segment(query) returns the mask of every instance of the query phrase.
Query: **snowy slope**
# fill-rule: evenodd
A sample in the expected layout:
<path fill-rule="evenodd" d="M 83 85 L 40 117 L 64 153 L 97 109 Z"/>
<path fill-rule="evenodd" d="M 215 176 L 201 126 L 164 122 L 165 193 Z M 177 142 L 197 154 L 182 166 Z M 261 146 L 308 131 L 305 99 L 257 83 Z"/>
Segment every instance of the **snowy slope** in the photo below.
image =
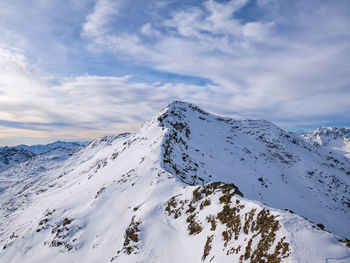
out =
<path fill-rule="evenodd" d="M 298 159 L 293 151 L 294 162 L 286 164 L 281 160 L 287 157 L 282 153 L 293 149 L 287 142 L 295 138 L 288 138 L 278 143 L 271 139 L 284 131 L 266 122 L 265 135 L 258 139 L 256 124 L 250 126 L 248 121 L 236 125 L 238 141 L 228 127 L 233 125 L 226 120 L 219 120 L 190 104 L 175 102 L 144 124 L 137 133 L 105 137 L 96 141 L 53 166 L 48 165 L 46 171 L 34 170 L 39 164 L 32 163 L 34 172 L 30 175 L 24 166 L 18 166 L 15 173 L 26 178 L 24 182 L 15 181 L 0 196 L 1 209 L 0 214 L 0 262 L 203 262 L 349 262 L 349 250 L 339 236 L 321 230 L 322 226 L 308 221 L 296 214 L 272 208 L 258 201 L 250 200 L 255 196 L 278 207 L 269 196 L 268 190 L 278 193 L 284 201 L 283 208 L 294 208 L 297 202 L 290 201 L 276 186 L 283 187 L 286 193 L 295 192 L 295 198 L 300 198 L 302 183 L 310 182 L 316 185 L 314 178 L 320 177 L 317 173 L 302 182 L 302 174 L 290 175 L 287 171 L 297 172 L 295 167 L 309 153 L 308 158 L 316 164 L 323 154 L 314 152 L 312 146 L 300 140 Z M 346 236 L 348 221 L 345 212 L 338 207 L 329 219 L 334 225 L 344 222 L 342 236 Z M 322 210 L 329 212 L 322 204 L 329 200 L 322 195 L 322 186 L 319 193 L 310 202 L 305 198 L 302 207 L 319 203 Z M 316 166 L 327 174 L 330 170 L 343 181 L 342 175 L 337 169 L 328 165 Z M 287 183 L 278 181 L 274 170 L 285 169 Z M 263 161 L 245 163 L 241 159 L 242 151 L 247 160 L 252 156 L 258 155 Z M 260 169 L 260 174 L 264 176 L 262 181 L 248 173 Z M 240 146 L 250 146 L 250 154 L 235 147 L 236 143 Z M 278 153 L 275 147 L 267 148 L 267 138 L 277 145 Z M 231 152 L 237 153 L 237 159 L 230 160 Z M 264 164 L 275 168 L 264 168 Z M 211 183 L 216 181 L 222 181 L 227 183 Z M 334 201 L 340 208 L 341 202 Z M 266 155 L 259 156 L 260 151 Z M 269 128 L 274 132 L 271 136 Z"/>
<path fill-rule="evenodd" d="M 313 132 L 308 134 L 302 134 L 302 137 L 311 143 L 318 144 L 327 148 L 330 150 L 337 152 L 344 155 L 350 159 L 350 127 L 343 128 L 331 127 L 322 127 L 317 129 Z"/>
<path fill-rule="evenodd" d="M 290 133 L 286 132 L 269 122 L 262 120 L 247 120 L 239 121 L 215 116 L 207 113 L 192 105 L 181 103 L 170 104 L 169 109 L 158 118 L 161 124 L 169 130 L 165 137 L 163 158 L 165 168 L 173 173 L 182 181 L 191 184 L 199 184 L 214 181 L 232 182 L 237 185 L 246 197 L 263 202 L 273 207 L 281 209 L 289 209 L 315 222 L 324 224 L 327 230 L 350 238 L 350 228 L 343 227 L 350 224 L 350 161 L 343 156 L 319 147 L 315 147 Z"/>

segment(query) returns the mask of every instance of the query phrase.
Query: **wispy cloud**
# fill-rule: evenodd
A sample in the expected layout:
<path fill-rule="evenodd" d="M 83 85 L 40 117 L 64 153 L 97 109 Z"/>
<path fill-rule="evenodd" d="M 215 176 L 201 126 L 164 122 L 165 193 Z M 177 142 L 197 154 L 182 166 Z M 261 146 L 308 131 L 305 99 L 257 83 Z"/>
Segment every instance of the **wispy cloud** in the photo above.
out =
<path fill-rule="evenodd" d="M 344 11 L 345 7 L 349 8 L 349 4 L 341 1 L 333 4 L 316 1 L 295 1 L 285 4 L 272 1 L 259 1 L 255 9 L 263 13 L 256 21 L 239 15 L 240 10 L 245 7 L 247 1 L 236 1 L 218 2 L 211 0 L 184 10 L 175 10 L 170 17 L 154 23 L 149 22 L 141 26 L 142 37 L 134 32 L 110 33 L 93 40 L 98 47 L 117 56 L 123 54 L 133 58 L 140 63 L 146 63 L 155 69 L 185 75 L 196 76 L 209 79 L 218 85 L 216 92 L 230 94 L 231 99 L 229 104 L 234 111 L 268 117 L 273 119 L 277 117 L 296 118 L 336 114 L 344 114 L 348 112 L 347 102 L 344 98 L 349 97 L 350 74 L 349 70 L 350 52 L 350 35 L 348 29 L 350 20 Z"/>
<path fill-rule="evenodd" d="M 122 4 L 122 0 L 116 0 L 112 1 L 108 0 L 98 0 L 95 5 L 92 12 L 86 17 L 86 21 L 83 26 L 83 33 L 89 37 L 97 37 L 104 34 L 109 33 L 108 29 L 111 25 L 109 24 L 113 21 L 113 17 L 117 16 L 119 12 L 119 8 Z"/>
<path fill-rule="evenodd" d="M 348 14 L 350 3 L 344 0 L 328 2 L 318 0 L 306 1 L 239 0 L 219 1 L 210 0 L 204 1 L 145 1 L 101 0 L 73 1 L 66 5 L 57 0 L 48 2 L 15 0 L 0 3 L 0 29 L 3 34 L 0 40 L 0 137 L 18 136 L 76 138 L 89 138 L 136 129 L 141 122 L 151 116 L 172 100 L 179 99 L 194 102 L 215 113 L 233 116 L 251 117 L 268 119 L 287 128 L 296 128 L 302 125 L 313 127 L 331 122 L 336 119 L 345 123 L 350 113 L 348 98 L 350 98 L 350 18 Z M 176 82 L 166 78 L 167 74 L 176 76 Z M 204 81 L 187 81 L 191 79 Z"/>
<path fill-rule="evenodd" d="M 68 139 L 75 138 L 93 138 L 107 134 L 114 134 L 126 131 L 133 131 L 139 126 L 140 122 L 145 120 L 161 109 L 170 101 L 176 99 L 190 100 L 196 98 L 200 101 L 210 96 L 211 86 L 188 85 L 167 83 L 146 83 L 133 81 L 131 76 L 116 77 L 87 75 L 60 79 L 53 85 L 39 74 L 30 71 L 24 57 L 18 51 L 2 48 L 0 54 L 0 76 L 7 76 L 0 79 L 0 125 L 1 129 L 0 138 L 5 138 L 11 136 L 19 136 L 24 133 L 36 137 L 52 137 Z"/>

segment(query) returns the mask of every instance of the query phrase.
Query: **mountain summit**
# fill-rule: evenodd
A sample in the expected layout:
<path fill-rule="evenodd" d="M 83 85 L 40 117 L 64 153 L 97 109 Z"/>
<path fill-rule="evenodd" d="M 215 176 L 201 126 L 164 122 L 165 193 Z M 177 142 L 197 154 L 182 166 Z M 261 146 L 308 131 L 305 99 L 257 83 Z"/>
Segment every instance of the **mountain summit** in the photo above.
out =
<path fill-rule="evenodd" d="M 143 124 L 137 133 L 100 138 L 49 169 L 42 159 L 12 167 L 12 174 L 0 174 L 12 178 L 12 182 L 0 196 L 1 207 L 0 262 L 219 262 L 330 262 L 334 260 L 349 262 L 349 249 L 346 245 L 350 232 L 349 206 L 350 164 L 346 157 L 314 145 L 263 120 L 235 120 L 209 114 L 193 104 L 182 102 L 174 102 Z M 27 167 L 47 167 L 43 169 L 29 169 Z"/>
<path fill-rule="evenodd" d="M 303 134 L 302 137 L 309 142 L 315 145 L 319 145 L 325 147 L 326 147 L 330 150 L 335 151 L 346 156 L 346 157 L 350 158 L 350 127 L 341 128 L 333 127 L 322 127 L 317 129 L 313 132 L 308 134 Z"/>

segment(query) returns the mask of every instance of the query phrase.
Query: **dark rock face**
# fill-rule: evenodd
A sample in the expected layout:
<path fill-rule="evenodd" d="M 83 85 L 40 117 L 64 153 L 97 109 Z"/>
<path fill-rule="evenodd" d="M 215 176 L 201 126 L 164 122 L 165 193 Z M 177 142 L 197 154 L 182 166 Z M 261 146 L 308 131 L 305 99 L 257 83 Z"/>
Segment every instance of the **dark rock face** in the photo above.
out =
<path fill-rule="evenodd" d="M 210 261 L 216 256 L 211 253 L 212 243 L 219 244 L 218 238 L 224 241 L 222 249 L 227 255 L 236 255 L 240 262 L 262 262 L 277 263 L 290 256 L 290 252 L 289 243 L 285 241 L 286 237 L 277 238 L 277 234 L 281 226 L 277 216 L 272 214 L 268 209 L 246 207 L 244 202 L 235 196 L 243 196 L 237 187 L 232 184 L 227 184 L 216 182 L 197 187 L 193 192 L 191 200 L 178 195 L 169 199 L 165 204 L 165 210 L 167 214 L 175 220 L 181 220 L 181 218 L 185 218 L 189 235 L 201 235 L 203 230 L 210 228 L 211 235 L 207 236 L 203 251 L 202 261 Z M 217 200 L 220 204 L 217 214 L 212 212 L 217 210 Z M 200 218 L 206 218 L 206 222 L 201 221 Z M 252 243 L 258 245 L 252 247 Z"/>
<path fill-rule="evenodd" d="M 314 221 L 323 221 L 326 230 L 336 226 L 325 223 L 332 218 L 324 219 L 323 214 L 311 208 L 320 205 L 328 210 L 327 215 L 335 213 L 341 218 L 348 220 L 350 197 L 350 186 L 347 179 L 350 172 L 350 164 L 347 158 L 324 149 L 320 146 L 311 144 L 298 135 L 286 131 L 265 120 L 238 120 L 212 115 L 192 104 L 177 101 L 172 103 L 159 114 L 156 120 L 165 132 L 162 143 L 162 167 L 182 182 L 188 185 L 202 185 L 214 181 L 232 182 L 240 188 L 247 198 L 259 200 L 273 207 L 281 209 L 287 208 L 282 200 L 289 202 L 289 195 L 282 189 L 287 189 L 295 194 L 298 201 L 288 208 Z M 315 204 L 310 207 L 302 200 L 306 198 Z M 278 200 L 273 196 L 279 196 Z M 338 232 L 343 230 L 337 228 Z"/>

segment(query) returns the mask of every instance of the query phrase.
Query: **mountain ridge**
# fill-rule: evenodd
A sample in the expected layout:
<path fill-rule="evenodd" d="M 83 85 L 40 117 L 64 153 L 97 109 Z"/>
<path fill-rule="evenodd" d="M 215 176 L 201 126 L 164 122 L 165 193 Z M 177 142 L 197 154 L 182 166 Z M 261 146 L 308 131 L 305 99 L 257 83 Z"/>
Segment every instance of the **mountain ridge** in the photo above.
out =
<path fill-rule="evenodd" d="M 343 155 L 346 157 L 350 158 L 350 127 L 343 127 L 339 128 L 332 126 L 328 127 L 321 127 L 310 133 L 306 133 L 301 135 L 305 140 L 315 145 L 319 145 L 324 147 L 332 151 L 334 151 Z"/>
<path fill-rule="evenodd" d="M 165 136 L 163 157 L 165 169 L 178 176 L 180 180 L 190 184 L 200 184 L 204 182 L 217 181 L 234 182 L 246 196 L 255 200 L 259 200 L 279 209 L 285 209 L 286 204 L 290 205 L 290 209 L 314 221 L 322 223 L 327 226 L 327 218 L 325 211 L 319 212 L 322 207 L 333 213 L 336 206 L 343 211 L 338 214 L 347 220 L 337 225 L 340 226 L 349 220 L 348 208 L 350 203 L 349 196 L 349 178 L 350 170 L 349 163 L 344 157 L 313 146 L 291 133 L 286 132 L 269 122 L 262 120 L 235 120 L 211 115 L 190 104 L 176 102 L 169 105 L 168 110 L 160 115 L 157 120 L 171 131 Z M 224 171 L 214 170 L 206 165 L 215 159 L 212 153 L 216 151 L 215 155 L 220 155 L 220 160 L 216 161 L 215 167 L 220 166 Z M 186 125 L 184 114 L 192 108 L 191 123 L 191 130 Z M 313 200 L 313 206 L 318 209 L 302 208 L 300 204 L 305 203 L 305 199 Z M 188 137 L 195 133 L 198 143 L 188 146 Z M 303 190 L 297 197 L 294 187 L 288 190 L 288 181 L 298 190 Z M 200 130 L 205 130 L 207 134 L 211 132 L 207 139 Z M 204 145 L 208 145 L 208 140 L 212 144 L 203 152 Z M 320 194 L 327 200 L 323 200 L 315 195 Z M 331 201 L 331 208 L 326 208 Z M 340 177 L 334 175 L 336 170 Z M 311 190 L 320 191 L 314 194 Z M 169 120 L 168 112 L 172 113 Z M 275 195 L 280 196 L 277 201 Z M 331 199 L 336 198 L 336 203 Z M 219 152 L 219 146 L 223 147 Z M 176 116 L 175 122 L 172 117 Z M 320 214 L 316 218 L 315 214 Z M 278 185 L 274 187 L 274 183 Z"/>
<path fill-rule="evenodd" d="M 38 155 L 44 154 L 50 151 L 60 147 L 67 148 L 75 148 L 77 149 L 82 146 L 86 145 L 86 143 L 58 141 L 57 141 L 52 143 L 44 145 L 31 145 L 31 146 L 20 144 L 22 145 L 13 146 L 9 147 L 9 146 L 0 147 L 0 171 L 3 171 L 7 169 L 16 164 L 24 162 Z"/>
<path fill-rule="evenodd" d="M 322 221 L 313 223 L 290 211 L 285 211 L 271 207 L 271 197 L 276 197 L 276 191 L 285 184 L 279 175 L 271 172 L 284 168 L 288 187 L 294 189 L 299 179 L 286 172 L 302 170 L 298 165 L 306 153 L 311 154 L 317 162 L 326 152 L 314 147 L 303 140 L 283 132 L 281 141 L 275 141 L 282 134 L 279 128 L 266 122 L 235 121 L 208 114 L 192 104 L 178 102 L 170 105 L 148 121 L 136 133 L 104 137 L 93 142 L 52 167 L 43 159 L 32 165 L 33 169 L 46 163 L 50 169 L 29 171 L 23 164 L 18 166 L 15 175 L 23 174 L 25 181 L 14 182 L 0 197 L 1 226 L 0 231 L 0 262 L 111 262 L 227 262 L 327 262 L 332 258 L 343 258 L 343 262 L 349 259 L 349 250 L 341 237 L 346 230 L 337 235 L 326 232 L 321 228 L 329 230 L 332 226 Z M 325 176 L 331 171 L 341 178 L 341 164 L 336 168 L 328 165 L 333 160 L 328 160 L 327 165 L 320 165 Z M 315 171 L 308 182 L 318 186 L 315 181 L 322 177 Z M 295 204 L 285 199 L 283 208 L 292 209 Z M 293 151 L 289 158 L 288 152 L 294 150 L 289 146 L 303 148 L 302 154 Z M 331 220 L 335 224 L 347 220 L 345 216 Z M 261 168 L 269 164 L 271 175 Z M 331 155 L 340 162 L 346 157 Z M 313 200 L 325 202 L 329 199 L 315 198 Z M 299 201 L 297 192 L 292 198 Z M 252 199 L 256 190 L 258 199 Z M 254 163 L 256 170 L 249 170 Z M 334 217 L 341 212 L 336 210 Z"/>

